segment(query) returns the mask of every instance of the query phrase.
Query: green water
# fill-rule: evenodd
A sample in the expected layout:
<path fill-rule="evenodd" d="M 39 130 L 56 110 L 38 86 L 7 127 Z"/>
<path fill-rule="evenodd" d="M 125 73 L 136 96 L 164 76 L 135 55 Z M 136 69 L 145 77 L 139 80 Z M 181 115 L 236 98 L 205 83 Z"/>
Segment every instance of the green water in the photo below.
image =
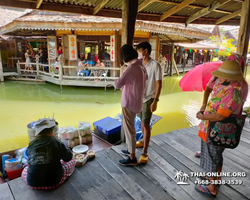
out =
<path fill-rule="evenodd" d="M 3 152 L 27 146 L 28 140 L 26 125 L 31 122 L 45 116 L 51 116 L 55 113 L 55 119 L 59 122 L 59 126 L 77 126 L 80 121 L 94 122 L 108 116 L 112 117 L 121 112 L 120 103 L 120 91 L 115 92 L 111 89 L 105 92 L 103 88 L 91 88 L 69 87 L 65 87 L 61 90 L 59 86 L 47 83 L 38 83 L 40 84 L 21 82 L 6 81 L 0 84 L 0 139 L 1 143 L 0 148 L 0 152 Z M 188 127 L 199 124 L 199 121 L 195 118 L 195 114 L 199 108 L 202 101 L 202 97 L 203 93 L 197 92 L 181 92 L 179 85 L 179 81 L 182 76 L 176 77 L 164 77 L 163 86 L 157 110 L 155 113 L 163 118 L 153 126 L 152 134 L 155 135 L 169 132 L 176 129 Z"/>

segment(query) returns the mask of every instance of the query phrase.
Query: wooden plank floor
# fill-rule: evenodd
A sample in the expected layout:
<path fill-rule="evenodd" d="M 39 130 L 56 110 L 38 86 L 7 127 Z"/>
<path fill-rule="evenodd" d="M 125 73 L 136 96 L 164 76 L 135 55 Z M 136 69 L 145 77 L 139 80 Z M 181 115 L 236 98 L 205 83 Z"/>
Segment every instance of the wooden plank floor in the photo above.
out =
<path fill-rule="evenodd" d="M 197 137 L 197 127 L 191 127 L 152 137 L 150 144 L 149 151 L 150 158 L 147 165 L 141 165 L 134 167 L 126 167 L 118 165 L 118 160 L 123 158 L 120 154 L 120 150 L 126 148 L 124 144 L 107 149 L 102 150 L 96 153 L 96 158 L 80 168 L 77 168 L 71 178 L 60 187 L 51 191 L 43 191 L 33 190 L 26 186 L 21 178 L 0 185 L 0 200 L 7 200 L 11 199 L 20 200 L 76 200 L 81 199 L 88 200 L 102 200 L 106 199 L 115 200 L 128 200 L 132 199 L 145 200 L 149 199 L 162 200 L 174 199 L 195 200 L 203 200 L 213 199 L 194 190 L 196 177 L 190 177 L 188 181 L 189 185 L 178 185 L 175 176 L 176 172 L 180 170 L 190 175 L 190 172 L 203 172 L 199 165 L 199 158 L 194 157 L 194 152 L 200 149 L 200 138 Z M 250 199 L 250 126 L 248 123 L 244 129 L 240 145 L 235 150 L 225 150 L 224 155 L 224 164 L 223 171 L 228 172 L 246 172 L 248 176 L 234 178 L 224 177 L 221 179 L 237 179 L 243 181 L 243 185 L 221 185 L 216 200 L 225 200 L 229 199 L 236 200 L 241 200 Z M 140 157 L 141 149 L 137 149 L 137 156 Z"/>

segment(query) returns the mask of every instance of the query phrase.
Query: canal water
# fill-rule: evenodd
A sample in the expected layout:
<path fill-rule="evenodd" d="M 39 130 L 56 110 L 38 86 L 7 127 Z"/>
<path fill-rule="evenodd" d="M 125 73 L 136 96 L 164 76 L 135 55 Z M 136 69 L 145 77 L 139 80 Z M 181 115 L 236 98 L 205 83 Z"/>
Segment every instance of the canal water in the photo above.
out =
<path fill-rule="evenodd" d="M 106 93 L 103 89 L 95 88 L 65 87 L 61 90 L 59 86 L 48 83 L 39 83 L 6 81 L 0 84 L 0 152 L 4 152 L 23 147 L 28 146 L 27 124 L 45 116 L 50 117 L 54 114 L 56 119 L 59 123 L 59 127 L 70 126 L 77 126 L 80 121 L 84 121 L 92 123 L 107 116 L 114 117 L 121 112 L 120 103 L 120 91 L 116 91 L 109 89 Z M 153 126 L 152 135 L 156 135 L 169 132 L 173 130 L 197 125 L 200 122 L 194 117 L 201 104 L 203 93 L 199 92 L 182 92 L 179 86 L 179 81 L 183 76 L 176 76 L 172 77 L 164 77 L 163 86 L 157 110 L 154 114 L 161 116 L 163 118 Z M 249 76 L 248 72 L 247 79 L 249 83 Z"/>

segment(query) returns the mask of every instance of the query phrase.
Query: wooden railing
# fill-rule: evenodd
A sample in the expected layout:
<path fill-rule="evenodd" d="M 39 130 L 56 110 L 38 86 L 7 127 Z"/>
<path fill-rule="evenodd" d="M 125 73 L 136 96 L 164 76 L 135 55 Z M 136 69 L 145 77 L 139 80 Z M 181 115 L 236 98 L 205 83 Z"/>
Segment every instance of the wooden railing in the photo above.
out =
<path fill-rule="evenodd" d="M 24 62 L 17 62 L 17 72 L 20 77 L 23 76 L 35 76 L 38 78 L 41 76 L 48 76 L 52 78 L 59 79 L 60 83 L 60 86 L 62 81 L 72 80 L 81 81 L 89 81 L 97 79 L 100 81 L 102 80 L 107 81 L 111 81 L 115 80 L 120 77 L 115 76 L 108 77 L 107 75 L 107 71 L 110 70 L 120 71 L 119 76 L 120 76 L 121 73 L 123 68 L 109 67 L 88 67 L 68 66 L 64 66 L 63 63 L 63 59 L 60 55 L 59 60 L 59 61 L 57 65 L 51 64 L 52 65 L 46 64 L 41 64 L 37 61 L 39 61 L 38 55 L 36 58 L 36 63 L 30 63 L 35 70 L 25 70 L 25 67 L 26 63 Z M 82 76 L 77 73 L 81 70 L 85 70 L 87 69 L 91 71 L 96 70 L 103 70 L 106 72 L 99 76 Z"/>

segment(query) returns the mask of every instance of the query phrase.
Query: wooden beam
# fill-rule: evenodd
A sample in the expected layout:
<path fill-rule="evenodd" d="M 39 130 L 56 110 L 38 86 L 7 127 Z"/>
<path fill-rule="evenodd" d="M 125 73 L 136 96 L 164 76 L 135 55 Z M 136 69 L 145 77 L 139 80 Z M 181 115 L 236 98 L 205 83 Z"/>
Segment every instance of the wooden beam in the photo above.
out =
<path fill-rule="evenodd" d="M 177 5 L 180 3 L 168 1 L 162 0 L 154 0 L 154 2 L 164 3 L 167 4 Z M 202 9 L 207 7 L 195 5 L 194 4 L 190 4 L 190 5 L 187 6 L 191 8 L 195 8 Z M 218 9 L 219 10 L 215 10 L 215 12 L 217 12 L 227 14 L 232 14 L 232 12 Z M 26 2 L 26 3 L 28 2 L 34 4 L 32 3 L 36 3 L 32 0 L 18 0 L 18 3 L 19 2 Z M 22 6 L 21 8 L 28 8 L 23 6 Z M 19 4 L 15 4 L 13 5 L 18 5 Z M 63 5 L 67 7 L 66 5 L 65 4 Z M 72 6 L 74 5 L 70 5 L 68 6 Z M 18 6 L 16 6 L 16 7 L 20 7 Z M 1 1 L 0 4 L 2 3 Z M 53 3 L 48 3 L 51 4 Z M 11 1 L 13 0 L 9 0 Z M 14 0 L 16 1 L 17 1 L 17 0 Z M 238 0 L 234 0 L 236 1 Z M 3 3 L 5 3 L 4 1 Z M 9 2 L 8 4 L 10 4 Z M 13 6 L 11 6 L 13 7 L 15 7 Z M 58 6 L 58 3 L 57 4 Z"/>
<path fill-rule="evenodd" d="M 131 45 L 133 44 L 133 40 L 135 28 L 135 24 L 138 11 L 138 0 L 123 0 L 122 19 L 122 45 L 127 44 Z"/>
<path fill-rule="evenodd" d="M 186 25 L 190 24 L 190 23 L 199 18 L 208 14 L 218 8 L 222 5 L 226 4 L 227 3 L 231 1 L 229 0 L 221 0 L 219 1 L 215 1 L 207 7 L 195 13 L 188 18 L 186 22 Z"/>
<path fill-rule="evenodd" d="M 161 0 L 153 0 L 156 2 L 170 4 L 174 5 L 178 5 L 180 3 L 176 2 L 168 1 L 163 0 L 165 1 Z M 201 9 L 206 8 L 205 6 L 200 6 L 192 4 L 188 4 L 190 5 L 186 5 L 188 6 L 186 7 L 195 8 Z M 221 10 L 215 10 L 215 12 L 223 13 L 227 14 L 231 14 L 232 12 Z"/>
<path fill-rule="evenodd" d="M 43 1 L 44 0 L 37 0 L 36 6 L 36 10 L 37 8 L 38 10 L 41 5 Z"/>
<path fill-rule="evenodd" d="M 129 9 L 128 11 L 129 5 L 129 1 L 127 0 L 123 0 L 122 3 L 122 47 L 125 44 L 127 44 L 128 33 L 127 29 L 128 31 L 128 15 Z M 121 64 L 123 64 L 123 60 L 121 60 Z"/>
<path fill-rule="evenodd" d="M 174 7 L 167 11 L 163 14 L 162 15 L 160 18 L 160 21 L 164 21 L 163 20 L 177 12 L 191 3 L 195 1 L 196 0 L 184 0 L 184 1 Z"/>
<path fill-rule="evenodd" d="M 157 0 L 144 0 L 138 7 L 138 12 L 142 11 L 143 9 L 152 3 L 156 1 Z"/>
<path fill-rule="evenodd" d="M 245 0 L 242 4 L 241 18 L 240 25 L 239 33 L 238 38 L 237 49 L 237 53 L 244 57 L 246 60 L 246 56 L 248 51 L 249 42 L 250 26 L 249 27 L 250 19 L 250 0 Z M 245 71 L 245 66 L 242 67 L 244 67 L 242 70 L 243 72 Z"/>
<path fill-rule="evenodd" d="M 221 24 L 221 23 L 226 21 L 237 16 L 241 14 L 241 10 L 242 9 L 238 10 L 229 15 L 227 15 L 221 18 L 216 21 L 216 25 Z"/>
<path fill-rule="evenodd" d="M 93 13 L 94 15 L 98 13 L 110 0 L 103 0 L 99 2 L 99 5 L 98 3 L 94 9 Z"/>

